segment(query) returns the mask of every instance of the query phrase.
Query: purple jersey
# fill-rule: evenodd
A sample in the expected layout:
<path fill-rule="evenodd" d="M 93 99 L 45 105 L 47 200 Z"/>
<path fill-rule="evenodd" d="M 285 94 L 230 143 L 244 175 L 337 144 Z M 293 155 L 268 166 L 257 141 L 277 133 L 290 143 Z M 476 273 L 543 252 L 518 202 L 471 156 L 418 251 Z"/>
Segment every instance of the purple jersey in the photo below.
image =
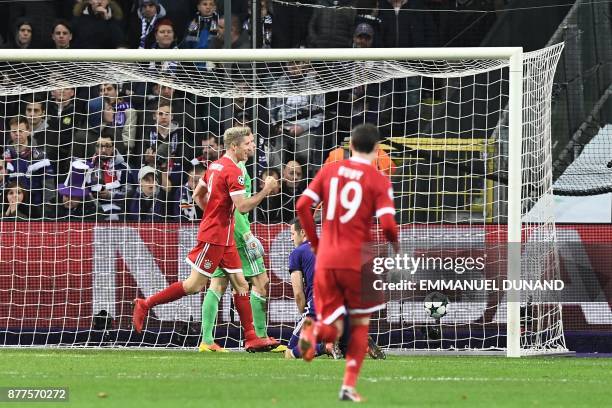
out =
<path fill-rule="evenodd" d="M 307 309 L 311 309 L 314 307 L 313 296 L 314 272 L 315 263 L 316 259 L 309 242 L 305 241 L 292 251 L 289 256 L 289 272 L 300 271 L 302 272 L 304 293 L 306 298 L 307 305 Z M 307 312 L 315 312 L 311 310 L 307 310 Z"/>

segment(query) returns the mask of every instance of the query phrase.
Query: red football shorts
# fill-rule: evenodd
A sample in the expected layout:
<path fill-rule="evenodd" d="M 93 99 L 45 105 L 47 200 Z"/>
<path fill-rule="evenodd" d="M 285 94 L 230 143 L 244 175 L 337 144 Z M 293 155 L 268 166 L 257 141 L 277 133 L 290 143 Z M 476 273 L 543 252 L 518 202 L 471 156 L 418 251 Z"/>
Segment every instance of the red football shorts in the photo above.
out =
<path fill-rule="evenodd" d="M 211 278 L 215 270 L 219 267 L 223 269 L 228 273 L 237 273 L 242 271 L 241 261 L 235 245 L 229 246 L 219 245 L 198 241 L 197 245 L 189 252 L 186 261 L 189 265 L 200 273 Z"/>
<path fill-rule="evenodd" d="M 363 273 L 357 270 L 347 269 L 331 269 L 319 268 L 315 270 L 314 287 L 314 293 L 315 309 L 317 313 L 317 319 L 325 324 L 331 324 L 338 318 L 347 313 L 351 315 L 365 315 L 385 308 L 383 292 L 373 290 L 373 282 L 374 276 L 371 270 L 364 269 Z"/>

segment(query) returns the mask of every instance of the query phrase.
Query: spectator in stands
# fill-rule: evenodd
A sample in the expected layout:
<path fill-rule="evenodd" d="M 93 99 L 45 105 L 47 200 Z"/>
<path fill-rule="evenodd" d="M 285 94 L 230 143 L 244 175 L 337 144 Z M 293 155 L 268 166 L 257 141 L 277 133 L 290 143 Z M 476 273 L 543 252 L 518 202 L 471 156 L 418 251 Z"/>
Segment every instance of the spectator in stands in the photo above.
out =
<path fill-rule="evenodd" d="M 6 163 L 11 165 L 12 170 L 9 174 L 9 179 L 17 179 L 30 191 L 31 203 L 37 205 L 43 203 L 45 180 L 47 176 L 53 174 L 51 163 L 46 157 L 45 152 L 41 149 L 30 146 L 30 125 L 28 120 L 22 116 L 18 116 L 10 119 L 9 124 L 10 130 L 11 144 L 4 148 L 4 159 Z"/>
<path fill-rule="evenodd" d="M 390 176 L 395 173 L 397 167 L 386 152 L 379 146 L 377 153 L 377 158 L 372 163 L 372 165 L 385 174 Z M 331 151 L 325 162 L 325 164 L 341 161 L 350 157 L 349 142 L 351 137 L 345 138 L 344 144 Z"/>
<path fill-rule="evenodd" d="M 251 47 L 248 32 L 243 30 L 239 15 L 232 14 L 231 19 L 231 49 L 250 49 Z M 210 48 L 218 48 L 216 49 L 224 48 L 224 34 L 226 23 L 226 18 L 224 16 L 219 19 L 218 23 L 217 36 L 211 41 Z"/>
<path fill-rule="evenodd" d="M 44 146 L 46 137 L 45 133 L 48 126 L 46 116 L 45 105 L 41 99 L 34 97 L 26 99 L 25 112 L 30 125 L 31 133 L 31 142 L 32 146 L 40 146 L 44 151 Z"/>
<path fill-rule="evenodd" d="M 182 39 L 185 35 L 185 29 L 193 16 L 193 11 L 195 7 L 196 0 L 159 0 L 159 4 L 164 7 L 167 17 L 173 21 L 175 25 L 175 35 L 177 40 Z"/>
<path fill-rule="evenodd" d="M 387 136 L 389 132 L 388 126 L 389 116 L 389 109 L 385 109 L 388 100 L 387 96 L 391 91 L 386 89 L 379 83 L 371 83 L 344 90 L 338 93 L 338 117 L 337 122 L 338 140 L 338 144 L 350 135 L 350 130 L 358 124 L 371 123 L 380 127 L 381 133 Z M 367 48 L 372 47 L 375 39 L 375 31 L 370 23 L 361 23 L 356 26 L 353 36 L 353 48 Z"/>
<path fill-rule="evenodd" d="M 199 222 L 202 217 L 202 210 L 195 203 L 192 196 L 197 184 L 206 170 L 204 166 L 199 164 L 194 166 L 189 170 L 187 183 L 181 186 L 180 202 L 181 218 L 184 221 Z"/>
<path fill-rule="evenodd" d="M 144 164 L 160 169 L 167 172 L 173 186 L 180 186 L 186 182 L 183 171 L 190 166 L 189 157 L 194 157 L 194 145 L 193 141 L 184 141 L 184 129 L 173 120 L 172 109 L 170 102 L 166 100 L 162 100 L 154 114 L 155 124 L 145 127 L 144 133 L 142 137 L 140 150 L 143 154 Z M 164 149 L 160 148 L 165 145 Z"/>
<path fill-rule="evenodd" d="M 164 221 L 167 217 L 168 193 L 171 186 L 166 173 L 161 171 L 158 177 L 156 171 L 153 167 L 145 165 L 138 171 L 138 187 L 130 192 L 126 201 L 126 219 L 134 221 Z"/>
<path fill-rule="evenodd" d="M 48 42 L 51 25 L 58 15 L 58 7 L 60 3 L 69 3 L 70 9 L 67 18 L 71 18 L 74 1 L 44 0 L 25 1 L 0 1 L 0 31 L 4 31 L 5 38 L 11 39 L 15 25 L 13 24 L 21 18 L 27 18 L 31 24 L 33 30 L 30 48 L 39 48 Z"/>
<path fill-rule="evenodd" d="M 220 158 L 223 148 L 219 144 L 216 136 L 211 132 L 207 132 L 203 138 L 201 144 L 201 149 L 200 154 L 192 161 L 192 165 L 195 166 L 200 165 L 206 170 L 210 164 Z"/>
<path fill-rule="evenodd" d="M 73 37 L 71 24 L 64 20 L 56 20 L 52 27 L 51 38 L 52 42 L 51 44 L 51 48 L 60 49 L 67 49 L 71 47 L 71 42 Z"/>
<path fill-rule="evenodd" d="M 377 14 L 379 14 L 378 5 L 379 0 L 356 0 L 355 5 L 357 13 L 355 20 L 355 25 L 356 27 L 363 23 L 368 24 L 373 30 L 373 47 L 380 47 L 381 29 L 381 21 Z M 353 41 L 354 43 L 354 36 Z"/>
<path fill-rule="evenodd" d="M 370 24 L 366 23 L 360 23 L 355 29 L 353 36 L 353 48 L 371 48 L 373 44 L 374 36 L 374 29 Z"/>
<path fill-rule="evenodd" d="M 157 49 L 165 49 L 178 48 L 175 36 L 174 26 L 171 20 L 167 18 L 158 21 L 154 31 L 155 41 L 150 48 Z M 170 69 L 167 67 L 163 67 L 162 70 Z"/>
<path fill-rule="evenodd" d="M 253 120 L 251 115 L 250 112 L 249 112 L 242 110 L 243 111 L 238 111 L 232 120 L 232 126 L 235 127 L 247 127 L 252 128 L 253 126 Z"/>
<path fill-rule="evenodd" d="M 132 154 L 135 147 L 136 136 L 138 120 L 138 115 L 136 111 L 132 106 L 130 100 L 120 92 L 118 84 L 112 83 L 101 84 L 99 90 L 99 95 L 106 99 L 105 103 L 110 105 L 112 116 L 112 121 L 111 126 L 117 128 L 120 135 L 121 139 L 115 147 L 123 154 Z M 103 110 L 108 113 L 107 107 Z"/>
<path fill-rule="evenodd" d="M 193 137 L 195 133 L 204 129 L 201 116 L 197 118 L 194 100 L 195 96 L 192 94 L 182 92 L 178 92 L 173 88 L 165 85 L 153 84 L 151 91 L 146 97 L 145 110 L 145 117 L 144 121 L 147 126 L 155 123 L 155 116 L 150 114 L 157 111 L 158 107 L 162 101 L 170 101 L 172 105 L 173 120 L 184 129 Z M 192 142 L 191 146 L 195 146 Z"/>
<path fill-rule="evenodd" d="M 13 36 L 6 45 L 6 48 L 12 48 L 21 49 L 34 48 L 32 39 L 33 37 L 33 25 L 29 18 L 25 17 L 21 17 L 16 20 L 14 27 Z"/>
<path fill-rule="evenodd" d="M 70 163 L 72 154 L 72 143 L 75 130 L 86 128 L 87 120 L 81 101 L 77 101 L 75 97 L 75 88 L 63 88 L 51 90 L 51 101 L 48 106 L 47 113 L 47 121 L 48 125 L 46 135 L 45 149 L 47 156 L 51 161 L 60 179 L 66 176 L 70 167 Z"/>
<path fill-rule="evenodd" d="M 303 7 L 296 4 L 286 4 L 276 3 L 274 6 L 274 30 L 277 34 L 272 37 L 272 48 L 294 48 L 306 45 L 306 39 L 308 32 L 309 22 L 313 13 L 313 7 Z M 313 4 L 316 0 L 287 0 L 287 3 L 298 3 Z"/>
<path fill-rule="evenodd" d="M 260 0 L 260 20 L 257 26 L 257 33 L 258 39 L 261 39 L 261 46 L 258 41 L 257 48 L 272 48 L 273 22 L 273 17 L 270 6 L 270 0 Z M 248 7 L 248 18 L 243 22 L 242 27 L 244 31 L 250 32 L 251 28 L 252 12 L 252 7 Z"/>
<path fill-rule="evenodd" d="M 74 17 L 72 25 L 75 38 L 74 44 L 74 48 L 115 49 L 124 41 L 124 36 L 121 24 L 123 17 L 123 12 L 119 4 L 114 1 L 104 0 L 90 0 L 76 3 L 73 11 Z"/>
<path fill-rule="evenodd" d="M 160 5 L 158 0 L 138 0 L 139 7 L 131 17 L 129 25 L 128 44 L 131 48 L 150 48 L 155 41 L 155 28 L 158 21 L 166 17 L 166 11 L 164 7 Z"/>
<path fill-rule="evenodd" d="M 249 85 L 245 80 L 237 79 L 234 85 L 234 88 L 238 94 L 242 94 L 241 96 L 230 98 L 225 98 L 217 105 L 220 105 L 219 112 L 219 116 L 221 123 L 221 129 L 222 133 L 226 129 L 233 126 L 233 124 L 240 115 L 246 110 L 252 109 L 252 104 L 248 104 L 247 98 L 243 95 L 249 90 Z"/>
<path fill-rule="evenodd" d="M 256 108 L 258 121 L 257 126 L 257 133 L 269 135 L 269 112 L 265 105 L 261 102 L 245 96 L 249 91 L 252 86 L 245 80 L 237 79 L 233 87 L 240 96 L 229 98 L 224 98 L 221 104 L 220 113 L 222 131 L 232 126 L 246 126 L 254 129 L 253 118 L 254 107 Z"/>
<path fill-rule="evenodd" d="M 166 18 L 164 18 L 158 22 L 154 30 L 155 40 L 151 47 L 153 49 L 174 49 L 179 48 L 175 39 L 174 27 L 172 21 Z M 178 65 L 178 61 L 151 61 L 149 64 L 149 69 L 156 73 L 159 72 L 174 72 Z"/>
<path fill-rule="evenodd" d="M 89 186 L 91 179 L 91 170 L 86 162 L 80 160 L 76 160 L 71 162 L 70 170 L 64 182 L 58 184 L 58 196 L 51 202 L 46 205 L 44 213 L 46 219 L 56 219 L 60 221 L 79 220 L 95 220 L 96 207 L 91 199 Z"/>
<path fill-rule="evenodd" d="M 411 10 L 427 10 L 424 0 L 386 0 L 386 4 L 379 10 L 379 17 L 381 20 L 382 47 L 433 47 L 439 45 L 437 28 L 434 23 L 433 17 L 430 12 L 426 11 L 411 12 Z"/>
<path fill-rule="evenodd" d="M 265 198 L 262 201 L 256 208 L 256 221 L 263 223 L 278 223 L 283 222 L 282 205 L 280 190 L 280 186 L 277 182 L 275 189 Z M 263 189 L 264 185 L 263 181 L 266 177 L 270 176 L 274 177 L 277 181 L 280 180 L 280 172 L 275 168 L 270 168 L 263 171 L 260 179 L 259 180 L 259 190 Z"/>
<path fill-rule="evenodd" d="M 355 8 L 351 7 L 354 0 L 318 0 L 319 7 L 314 10 L 308 26 L 308 34 L 307 43 L 309 48 L 350 48 L 356 14 Z"/>
<path fill-rule="evenodd" d="M 209 40 L 217 35 L 218 17 L 216 10 L 216 4 L 215 0 L 199 0 L 197 4 L 197 11 L 195 16 L 187 28 L 187 33 L 181 44 L 181 48 L 190 49 L 205 49 L 209 48 Z"/>
<path fill-rule="evenodd" d="M 91 190 L 93 198 L 97 201 L 98 214 L 102 216 L 104 220 L 119 220 L 119 216 L 123 211 L 123 207 L 128 189 L 128 166 L 120 152 L 115 148 L 114 139 L 114 134 L 112 129 L 104 129 L 98 138 L 96 152 L 91 162 L 92 171 Z"/>
<path fill-rule="evenodd" d="M 0 220 L 4 221 L 13 220 L 26 220 L 40 218 L 35 206 L 30 206 L 29 204 L 28 190 L 21 184 L 16 181 L 11 181 L 6 185 L 4 193 L 4 205 L 0 216 Z"/>
<path fill-rule="evenodd" d="M 284 222 L 288 222 L 294 218 L 295 218 L 295 203 L 298 198 L 306 188 L 307 183 L 303 176 L 303 172 L 301 164 L 294 160 L 290 161 L 284 166 L 282 176 L 281 196 L 282 218 Z"/>
<path fill-rule="evenodd" d="M 294 95 L 281 98 L 270 98 L 270 112 L 272 127 L 270 131 L 271 152 L 269 160 L 269 166 L 277 166 L 284 162 L 286 157 L 290 157 L 313 166 L 321 165 L 323 161 L 323 152 L 326 145 L 323 140 L 322 133 L 322 125 L 324 118 L 324 110 L 325 102 L 324 95 L 320 94 L 311 95 L 298 93 Z M 277 90 L 286 89 L 290 87 L 304 91 L 318 88 L 314 73 L 308 69 L 303 62 L 287 62 L 285 73 L 277 82 Z"/>

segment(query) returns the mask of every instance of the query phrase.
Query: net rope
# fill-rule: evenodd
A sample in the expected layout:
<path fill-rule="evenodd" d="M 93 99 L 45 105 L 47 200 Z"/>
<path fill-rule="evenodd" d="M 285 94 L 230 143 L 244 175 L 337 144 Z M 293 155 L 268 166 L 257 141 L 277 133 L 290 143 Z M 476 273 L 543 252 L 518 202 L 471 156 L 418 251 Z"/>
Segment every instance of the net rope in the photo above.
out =
<path fill-rule="evenodd" d="M 290 337 L 297 314 L 290 284 L 288 257 L 292 249 L 288 224 L 293 219 L 295 198 L 330 157 L 343 158 L 348 156 L 346 138 L 357 123 L 369 122 L 379 126 L 383 148 L 376 165 L 389 176 L 394 187 L 402 250 L 412 254 L 474 256 L 485 253 L 490 257 L 484 275 L 497 280 L 505 275 L 508 154 L 508 59 L 444 61 L 439 59 L 418 61 L 204 62 L 49 62 L 0 64 L 0 94 L 6 117 L 30 117 L 30 149 L 38 155 L 21 161 L 8 125 L 4 148 L 4 165 L 10 164 L 8 180 L 26 181 L 30 204 L 21 215 L 9 215 L 6 201 L 0 221 L 0 274 L 0 345 L 26 345 L 194 347 L 199 339 L 201 293 L 154 308 L 143 337 L 131 330 L 131 299 L 150 295 L 190 273 L 183 259 L 195 242 L 199 215 L 190 199 L 190 183 L 221 151 L 219 136 L 231 125 L 250 125 L 258 139 L 256 156 L 246 164 L 255 192 L 266 173 L 278 176 L 282 187 L 251 214 L 252 228 L 266 248 L 265 263 L 271 278 L 268 300 L 268 333 L 285 341 Z M 545 278 L 559 274 L 551 200 L 550 103 L 553 75 L 563 45 L 524 54 L 522 197 L 523 230 L 527 243 L 539 243 L 539 250 L 526 246 L 522 276 Z M 371 331 L 380 346 L 410 350 L 502 350 L 505 346 L 506 306 L 502 295 L 480 293 L 452 294 L 449 314 L 436 323 L 426 315 L 422 301 L 424 293 L 400 291 L 389 294 L 387 308 L 374 316 Z M 538 293 L 528 293 L 523 300 L 522 319 L 525 329 L 521 342 L 525 354 L 565 349 L 560 305 L 538 305 Z M 222 297 L 215 336 L 221 346 L 240 347 L 242 338 L 229 290 Z M 79 217 L 67 212 L 61 198 L 69 186 L 86 189 L 90 209 Z M 154 198 L 144 195 L 145 165 L 153 169 Z M 395 271 L 392 279 L 411 278 L 405 271 Z M 82 184 L 76 187 L 74 178 L 82 177 Z M 298 125 L 303 133 L 292 135 Z"/>

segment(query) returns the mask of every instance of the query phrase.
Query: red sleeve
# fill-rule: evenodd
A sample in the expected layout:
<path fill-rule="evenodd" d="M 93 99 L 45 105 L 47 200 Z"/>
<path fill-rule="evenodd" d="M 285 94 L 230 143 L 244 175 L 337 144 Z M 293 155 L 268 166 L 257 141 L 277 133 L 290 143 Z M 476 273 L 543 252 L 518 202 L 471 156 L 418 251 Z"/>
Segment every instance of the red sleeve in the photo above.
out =
<path fill-rule="evenodd" d="M 395 214 L 395 209 L 393 197 L 393 190 L 389 180 L 383 176 L 384 182 L 382 180 L 378 185 L 382 186 L 377 190 L 376 203 L 376 216 L 379 220 L 385 236 L 390 243 L 397 243 L 397 225 L 394 218 Z"/>
<path fill-rule="evenodd" d="M 208 177 L 209 171 L 207 170 L 205 171 L 204 171 L 199 181 L 199 184 L 203 184 L 204 186 L 208 187 Z"/>
<path fill-rule="evenodd" d="M 398 239 L 397 226 L 394 216 L 389 214 L 385 214 L 380 217 L 380 224 L 383 230 L 384 235 L 389 242 L 393 244 L 395 250 L 398 251 L 397 243 Z"/>
<path fill-rule="evenodd" d="M 231 167 L 231 170 L 226 173 L 226 180 L 230 196 L 238 195 L 246 193 L 244 176 L 238 167 Z"/>
<path fill-rule="evenodd" d="M 306 236 L 310 242 L 311 246 L 315 252 L 318 247 L 318 236 L 316 231 L 316 227 L 313 215 L 312 206 L 319 203 L 321 201 L 320 197 L 322 193 L 321 189 L 323 174 L 323 168 L 315 177 L 313 181 L 309 184 L 307 188 L 301 195 L 296 204 L 296 210 L 300 223 L 306 234 Z"/>

